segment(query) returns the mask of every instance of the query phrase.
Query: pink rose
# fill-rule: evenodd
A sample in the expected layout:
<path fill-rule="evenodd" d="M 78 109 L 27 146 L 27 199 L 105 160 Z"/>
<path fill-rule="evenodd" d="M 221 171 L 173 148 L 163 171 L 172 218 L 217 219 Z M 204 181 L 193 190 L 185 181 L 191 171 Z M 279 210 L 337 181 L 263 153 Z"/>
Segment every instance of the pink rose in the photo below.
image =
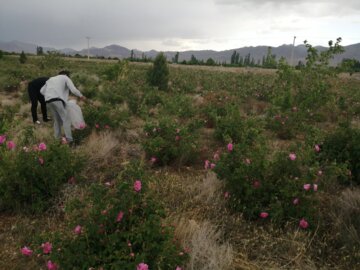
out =
<path fill-rule="evenodd" d="M 153 164 L 157 162 L 157 158 L 153 156 L 153 157 L 150 158 L 150 162 Z"/>
<path fill-rule="evenodd" d="M 308 228 L 309 224 L 304 218 L 302 218 L 299 223 L 299 226 L 304 229 Z"/>
<path fill-rule="evenodd" d="M 296 160 L 296 154 L 294 153 L 290 153 L 289 155 L 289 159 L 293 161 Z"/>
<path fill-rule="evenodd" d="M 253 183 L 253 186 L 255 189 L 260 188 L 261 184 L 259 180 L 255 180 Z"/>
<path fill-rule="evenodd" d="M 210 167 L 210 163 L 209 160 L 205 160 L 204 164 L 204 168 L 207 169 L 211 168 Z"/>
<path fill-rule="evenodd" d="M 26 256 L 31 256 L 33 252 L 31 249 L 26 246 L 25 245 L 22 249 L 21 247 L 21 253 Z"/>
<path fill-rule="evenodd" d="M 43 250 L 44 255 L 45 254 L 47 254 L 51 253 L 52 249 L 52 244 L 48 242 L 44 243 L 41 245 L 41 246 Z"/>
<path fill-rule="evenodd" d="M 142 184 L 140 180 L 136 180 L 134 183 L 134 186 L 133 187 L 136 192 L 140 192 L 142 188 Z"/>
<path fill-rule="evenodd" d="M 68 179 L 68 183 L 71 184 L 75 184 L 76 182 L 76 180 L 74 176 L 72 176 Z"/>
<path fill-rule="evenodd" d="M 117 216 L 116 221 L 119 222 L 123 219 L 124 214 L 123 211 L 120 211 Z"/>
<path fill-rule="evenodd" d="M 224 194 L 224 198 L 226 199 L 230 197 L 230 195 L 228 191 L 227 190 Z"/>
<path fill-rule="evenodd" d="M 81 234 L 82 230 L 82 227 L 79 225 L 77 225 L 74 229 L 74 233 L 78 235 Z"/>
<path fill-rule="evenodd" d="M 305 188 L 303 189 L 307 191 L 310 190 L 311 186 L 311 185 L 312 184 L 304 184 L 303 188 Z"/>
<path fill-rule="evenodd" d="M 218 161 L 220 158 L 219 154 L 217 151 L 213 156 L 214 161 Z"/>
<path fill-rule="evenodd" d="M 95 128 L 98 129 L 100 128 L 100 125 L 99 124 L 95 124 Z"/>
<path fill-rule="evenodd" d="M 178 135 L 175 136 L 175 141 L 180 141 L 181 137 Z"/>
<path fill-rule="evenodd" d="M 44 151 L 48 148 L 47 147 L 45 143 L 40 143 L 38 147 L 38 148 L 40 151 Z"/>
<path fill-rule="evenodd" d="M 54 263 L 50 260 L 49 260 L 46 265 L 47 265 L 47 269 L 50 270 L 57 270 L 58 269 L 58 265 L 55 263 Z"/>
<path fill-rule="evenodd" d="M 249 165 L 251 164 L 251 159 L 247 158 L 246 157 L 245 162 L 248 166 Z"/>
<path fill-rule="evenodd" d="M 313 184 L 313 190 L 316 192 L 318 189 L 318 185 L 317 184 Z"/>
<path fill-rule="evenodd" d="M 264 219 L 268 217 L 270 215 L 266 212 L 261 212 L 259 216 Z"/>
<path fill-rule="evenodd" d="M 0 135 L 0 144 L 3 144 L 6 140 L 6 135 Z"/>
<path fill-rule="evenodd" d="M 320 152 L 320 147 L 317 143 L 314 147 L 314 149 L 316 152 Z"/>
<path fill-rule="evenodd" d="M 40 165 L 43 165 L 44 163 L 44 159 L 41 157 L 39 157 L 38 160 Z"/>
<path fill-rule="evenodd" d="M 216 165 L 215 163 L 211 163 L 210 166 L 211 169 L 213 169 L 217 166 Z"/>
<path fill-rule="evenodd" d="M 105 129 L 109 129 L 111 127 L 109 125 L 105 125 L 104 127 Z"/>
<path fill-rule="evenodd" d="M 182 270 L 182 268 L 178 266 L 177 266 L 175 270 Z"/>
<path fill-rule="evenodd" d="M 295 198 L 293 201 L 294 206 L 295 205 L 298 205 L 299 203 L 299 198 Z"/>
<path fill-rule="evenodd" d="M 137 269 L 135 270 L 148 270 L 149 269 L 148 265 L 144 263 L 141 263 L 137 265 Z"/>
<path fill-rule="evenodd" d="M 79 124 L 79 129 L 84 129 L 86 127 L 85 122 L 84 124 L 83 122 Z"/>
<path fill-rule="evenodd" d="M 14 149 L 16 145 L 15 144 L 13 141 L 9 141 L 7 144 L 7 148 L 10 150 Z"/>
<path fill-rule="evenodd" d="M 227 146 L 227 148 L 229 152 L 233 151 L 233 144 L 231 143 L 230 142 Z"/>

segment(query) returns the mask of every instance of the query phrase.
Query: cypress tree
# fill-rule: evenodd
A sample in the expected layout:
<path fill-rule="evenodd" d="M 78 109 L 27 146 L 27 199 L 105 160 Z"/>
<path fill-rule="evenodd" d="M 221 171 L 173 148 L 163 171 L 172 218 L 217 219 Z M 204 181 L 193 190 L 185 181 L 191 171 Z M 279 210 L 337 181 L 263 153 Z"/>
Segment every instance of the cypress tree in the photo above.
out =
<path fill-rule="evenodd" d="M 27 58 L 23 50 L 22 53 L 21 52 L 19 60 L 21 64 L 24 64 L 27 60 Z"/>
<path fill-rule="evenodd" d="M 159 53 L 155 59 L 154 62 L 153 67 L 149 70 L 148 75 L 148 81 L 151 85 L 156 86 L 161 90 L 168 90 L 169 70 L 166 58 L 164 54 L 163 53 Z"/>

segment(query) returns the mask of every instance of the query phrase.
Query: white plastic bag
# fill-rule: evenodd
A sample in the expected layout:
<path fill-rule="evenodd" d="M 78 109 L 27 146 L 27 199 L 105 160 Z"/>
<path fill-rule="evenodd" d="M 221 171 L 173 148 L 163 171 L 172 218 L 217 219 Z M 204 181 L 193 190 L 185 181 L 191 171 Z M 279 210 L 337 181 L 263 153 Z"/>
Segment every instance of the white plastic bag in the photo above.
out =
<path fill-rule="evenodd" d="M 76 100 L 69 100 L 66 105 L 68 119 L 70 119 L 72 126 L 76 129 L 81 129 L 85 128 L 85 123 L 81 109 L 76 103 Z"/>

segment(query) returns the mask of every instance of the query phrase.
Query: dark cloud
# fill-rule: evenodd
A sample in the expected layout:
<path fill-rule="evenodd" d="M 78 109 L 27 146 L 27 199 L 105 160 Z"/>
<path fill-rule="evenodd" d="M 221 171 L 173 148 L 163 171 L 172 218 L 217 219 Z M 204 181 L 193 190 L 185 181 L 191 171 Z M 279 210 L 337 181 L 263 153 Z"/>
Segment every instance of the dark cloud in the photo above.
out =
<path fill-rule="evenodd" d="M 360 0 L 349 0 L 345 2 L 337 0 L 255 0 L 257 1 L 249 0 L 214 0 L 216 5 L 221 6 L 244 7 L 256 10 L 260 7 L 266 6 L 267 8 L 271 8 L 275 10 L 280 7 L 285 7 L 289 9 L 288 11 L 303 14 L 310 11 L 314 9 L 318 9 L 316 14 L 331 15 L 344 15 L 355 14 L 360 11 Z M 302 10 L 303 7 L 308 7 L 304 10 Z"/>
<path fill-rule="evenodd" d="M 276 0 L 171 0 L 64 0 L 60 1 L 50 0 L 1 0 L 0 15 L 0 40 L 4 41 L 17 40 L 39 44 L 45 46 L 83 48 L 86 42 L 85 36 L 90 36 L 92 46 L 103 46 L 114 43 L 136 47 L 140 49 L 149 49 L 149 46 L 162 46 L 156 49 L 181 47 L 201 48 L 214 46 L 218 49 L 244 45 L 257 45 L 263 42 L 277 42 L 282 43 L 281 39 L 287 39 L 300 31 L 305 35 L 317 35 L 312 32 L 314 28 L 331 34 L 331 29 L 351 28 L 350 21 L 359 21 L 360 1 L 346 1 L 346 4 L 336 0 Z M 341 18 L 340 27 L 333 27 Z M 354 28 L 352 36 L 359 36 Z M 353 16 L 346 22 L 345 16 Z M 335 33 L 336 38 L 342 33 Z"/>

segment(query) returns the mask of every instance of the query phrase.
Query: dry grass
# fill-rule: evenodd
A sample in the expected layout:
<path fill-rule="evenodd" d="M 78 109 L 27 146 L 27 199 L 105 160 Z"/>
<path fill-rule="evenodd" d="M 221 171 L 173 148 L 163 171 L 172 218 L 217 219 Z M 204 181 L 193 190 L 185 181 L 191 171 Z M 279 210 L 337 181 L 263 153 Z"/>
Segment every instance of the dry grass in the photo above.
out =
<path fill-rule="evenodd" d="M 119 141 L 112 132 L 105 132 L 101 133 L 93 132 L 88 138 L 85 143 L 81 145 L 80 150 L 88 157 L 87 161 L 87 165 L 90 167 L 96 166 L 97 167 L 106 164 L 116 151 L 119 147 Z"/>
<path fill-rule="evenodd" d="M 156 176 L 157 181 L 151 187 L 158 195 L 164 203 L 170 215 L 169 222 L 177 224 L 176 229 L 177 237 L 182 241 L 183 247 L 190 247 L 190 262 L 186 269 L 255 269 L 243 254 L 234 249 L 226 238 L 225 235 L 224 225 L 227 221 L 228 215 L 222 190 L 223 183 L 217 179 L 215 174 L 211 172 L 195 171 L 190 168 L 185 168 L 177 172 L 165 170 L 157 171 Z"/>
<path fill-rule="evenodd" d="M 13 96 L 9 94 L 4 94 L 0 93 L 0 107 L 10 107 L 15 106 L 19 104 L 19 98 Z"/>
<path fill-rule="evenodd" d="M 273 69 L 268 69 L 249 67 L 233 67 L 213 66 L 205 66 L 189 65 L 169 64 L 170 68 L 180 68 L 184 69 L 201 70 L 219 72 L 241 73 L 264 74 L 275 74 L 277 70 Z"/>
<path fill-rule="evenodd" d="M 207 221 L 203 222 L 199 222 L 192 220 L 181 219 L 177 224 L 176 231 L 176 237 L 182 240 L 182 246 L 190 248 L 190 260 L 186 268 L 189 270 L 222 270 L 233 269 L 234 252 L 231 245 L 227 242 L 222 243 L 222 232 L 209 222 Z"/>
<path fill-rule="evenodd" d="M 337 240 L 343 247 L 343 249 L 347 249 L 351 255 L 353 252 L 353 257 L 348 259 L 352 261 L 357 261 L 359 268 L 360 266 L 360 189 L 347 189 L 342 192 L 340 197 L 334 201 L 334 206 L 333 210 L 332 215 L 334 222 L 334 227 L 337 234 Z"/>
<path fill-rule="evenodd" d="M 134 130 L 122 132 L 120 129 L 115 131 L 109 131 L 101 133 L 93 132 L 81 146 L 76 150 L 82 153 L 87 157 L 84 173 L 85 178 L 91 179 L 95 179 L 100 182 L 112 180 L 116 175 L 122 165 L 127 163 L 130 159 L 138 159 L 143 160 L 145 155 L 141 147 L 137 142 L 138 135 Z"/>

